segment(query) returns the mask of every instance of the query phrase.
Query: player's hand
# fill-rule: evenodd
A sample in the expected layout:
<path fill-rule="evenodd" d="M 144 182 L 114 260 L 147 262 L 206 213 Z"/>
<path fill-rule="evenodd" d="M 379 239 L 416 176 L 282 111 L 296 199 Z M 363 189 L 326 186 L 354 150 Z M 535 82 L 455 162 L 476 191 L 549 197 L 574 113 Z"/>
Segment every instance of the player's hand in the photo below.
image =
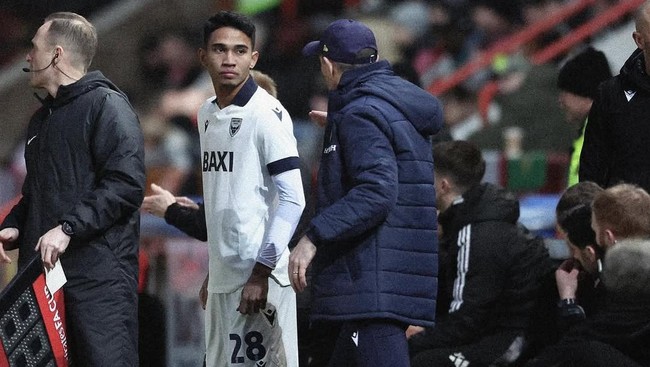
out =
<path fill-rule="evenodd" d="M 266 306 L 268 291 L 268 279 L 271 273 L 272 269 L 260 263 L 256 263 L 250 276 L 242 291 L 239 307 L 236 310 L 245 315 L 251 315 L 257 313 Z"/>
<path fill-rule="evenodd" d="M 298 243 L 293 249 L 290 254 L 288 268 L 290 281 L 291 285 L 296 292 L 303 292 L 307 285 L 306 275 L 307 269 L 316 254 L 317 248 L 307 236 L 303 236 Z"/>
<path fill-rule="evenodd" d="M 0 251 L 0 261 L 6 263 L 11 263 L 11 260 L 6 253 L 6 251 L 16 249 L 17 245 L 16 241 L 19 236 L 19 230 L 16 228 L 11 227 L 0 230 L 0 244 L 1 242 Z"/>
<path fill-rule="evenodd" d="M 207 274 L 205 279 L 200 289 L 199 293 L 199 297 L 201 305 L 204 311 L 206 309 L 207 299 L 207 289 L 209 278 L 209 274 Z"/>
<path fill-rule="evenodd" d="M 58 225 L 40 237 L 35 249 L 36 251 L 40 250 L 42 262 L 48 269 L 52 269 L 59 258 L 65 251 L 69 244 L 71 238 L 63 232 L 60 225 Z"/>
<path fill-rule="evenodd" d="M 176 198 L 168 191 L 157 185 L 152 183 L 150 187 L 153 193 L 154 194 L 144 197 L 142 209 L 158 217 L 164 218 L 165 213 L 168 207 L 172 204 L 176 202 Z"/>
<path fill-rule="evenodd" d="M 184 207 L 185 207 L 192 209 L 197 210 L 199 209 L 199 205 L 195 202 L 189 198 L 185 196 L 181 196 L 183 197 L 175 197 L 175 199 L 176 203 Z"/>
<path fill-rule="evenodd" d="M 576 296 L 578 285 L 578 278 L 580 271 L 575 265 L 575 259 L 567 259 L 559 266 L 555 273 L 556 282 L 560 298 L 562 299 L 575 298 Z"/>
<path fill-rule="evenodd" d="M 425 328 L 420 326 L 410 325 L 409 325 L 405 333 L 406 334 L 406 338 L 409 339 L 414 335 L 424 332 Z"/>
<path fill-rule="evenodd" d="M 309 116 L 312 121 L 318 125 L 318 126 L 323 127 L 326 125 L 327 121 L 327 112 L 325 111 L 319 111 L 313 110 L 309 112 Z"/>

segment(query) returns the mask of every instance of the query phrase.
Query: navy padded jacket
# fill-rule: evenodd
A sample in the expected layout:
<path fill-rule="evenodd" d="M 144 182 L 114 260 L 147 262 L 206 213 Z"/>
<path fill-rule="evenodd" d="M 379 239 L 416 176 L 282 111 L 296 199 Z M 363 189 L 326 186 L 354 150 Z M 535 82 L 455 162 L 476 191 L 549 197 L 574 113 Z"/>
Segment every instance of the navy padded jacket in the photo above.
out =
<path fill-rule="evenodd" d="M 437 224 L 431 143 L 431 136 L 440 130 L 443 120 L 440 102 L 426 91 L 395 75 L 387 61 L 380 62 L 346 71 L 336 90 L 330 92 L 327 124 L 318 178 L 318 196 L 317 211 L 306 234 L 319 248 L 313 263 L 312 296 L 312 319 L 349 320 L 384 318 L 416 325 L 432 325 L 434 319 L 437 287 Z"/>

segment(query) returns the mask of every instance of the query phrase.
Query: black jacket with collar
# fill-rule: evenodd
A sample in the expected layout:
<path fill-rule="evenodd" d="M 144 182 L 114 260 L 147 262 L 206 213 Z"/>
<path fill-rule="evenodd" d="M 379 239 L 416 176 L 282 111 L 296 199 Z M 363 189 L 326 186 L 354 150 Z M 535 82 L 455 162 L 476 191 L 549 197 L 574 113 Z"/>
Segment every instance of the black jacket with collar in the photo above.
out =
<path fill-rule="evenodd" d="M 126 96 L 99 72 L 95 71 L 87 74 L 77 82 L 59 87 L 56 98 L 49 96 L 42 100 L 43 106 L 34 113 L 28 126 L 25 154 L 27 174 L 22 191 L 22 198 L 6 218 L 1 227 L 14 227 L 19 229 L 19 266 L 25 266 L 35 253 L 34 249 L 40 237 L 63 221 L 71 222 L 75 233 L 62 260 L 67 274 L 72 275 L 77 271 L 84 273 L 90 271 L 77 256 L 86 251 L 76 251 L 91 245 L 109 247 L 117 258 L 125 262 L 133 276 L 137 278 L 139 230 L 139 208 L 143 198 L 145 181 L 143 137 L 138 119 Z"/>
<path fill-rule="evenodd" d="M 645 62 L 642 50 L 637 49 L 627 60 L 618 75 L 602 83 L 591 108 L 585 133 L 585 140 L 581 154 L 579 176 L 580 181 L 592 181 L 606 188 L 621 182 L 637 184 L 646 190 L 650 190 L 650 143 L 650 79 L 645 70 Z"/>

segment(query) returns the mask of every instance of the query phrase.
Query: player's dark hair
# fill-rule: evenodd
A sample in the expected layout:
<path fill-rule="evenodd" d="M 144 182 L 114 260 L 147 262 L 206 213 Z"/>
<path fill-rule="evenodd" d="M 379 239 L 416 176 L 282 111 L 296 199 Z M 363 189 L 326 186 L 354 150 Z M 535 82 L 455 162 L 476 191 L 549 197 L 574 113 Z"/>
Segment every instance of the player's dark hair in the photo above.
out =
<path fill-rule="evenodd" d="M 486 169 L 486 163 L 479 148 L 470 142 L 464 141 L 447 141 L 436 143 L 433 148 L 433 154 L 435 171 L 443 175 L 450 177 L 454 184 L 463 191 L 465 191 L 473 186 L 480 184 Z"/>
<path fill-rule="evenodd" d="M 591 227 L 591 216 L 592 214 L 591 205 L 596 194 L 604 190 L 594 182 L 584 181 L 576 184 L 568 188 L 562 195 L 556 207 L 556 216 L 558 224 L 567 235 L 572 244 L 579 248 L 583 249 L 587 246 L 596 244 L 595 234 Z"/>
<path fill-rule="evenodd" d="M 253 50 L 255 46 L 255 38 L 256 28 L 252 21 L 247 17 L 238 13 L 230 11 L 219 11 L 205 22 L 203 29 L 204 47 L 208 46 L 209 39 L 212 33 L 216 30 L 223 27 L 231 27 L 241 31 L 250 38 Z"/>

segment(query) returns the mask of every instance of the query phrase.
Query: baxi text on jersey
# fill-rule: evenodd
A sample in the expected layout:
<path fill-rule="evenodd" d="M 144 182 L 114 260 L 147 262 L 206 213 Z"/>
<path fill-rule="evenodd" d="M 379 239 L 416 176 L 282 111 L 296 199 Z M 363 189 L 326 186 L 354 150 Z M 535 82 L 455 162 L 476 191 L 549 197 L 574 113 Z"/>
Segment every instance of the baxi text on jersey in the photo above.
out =
<path fill-rule="evenodd" d="M 234 156 L 234 152 L 230 151 L 223 151 L 225 152 L 217 151 L 204 151 L 203 154 L 202 168 L 203 172 L 216 172 L 220 171 L 227 172 L 232 172 L 233 168 Z"/>

